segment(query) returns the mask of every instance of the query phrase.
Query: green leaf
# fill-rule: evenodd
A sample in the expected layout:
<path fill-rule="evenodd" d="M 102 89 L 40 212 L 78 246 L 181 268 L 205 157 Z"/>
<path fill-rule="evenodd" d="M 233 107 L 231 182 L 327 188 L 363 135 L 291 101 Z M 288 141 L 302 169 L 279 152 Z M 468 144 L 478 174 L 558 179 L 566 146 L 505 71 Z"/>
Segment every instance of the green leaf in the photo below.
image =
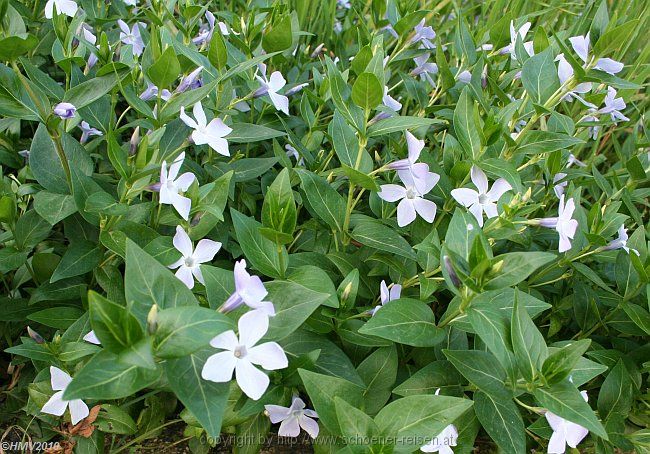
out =
<path fill-rule="evenodd" d="M 238 211 L 231 208 L 230 212 L 237 240 L 245 255 L 253 267 L 265 275 L 277 278 L 284 276 L 288 260 L 286 249 L 282 246 L 276 246 L 272 241 L 265 237 L 260 232 L 261 224 L 254 219 L 246 216 Z"/>
<path fill-rule="evenodd" d="M 582 339 L 568 344 L 550 354 L 543 364 L 541 372 L 547 383 L 552 384 L 557 383 L 569 377 L 572 371 L 582 356 L 587 350 L 591 343 L 591 339 Z"/>
<path fill-rule="evenodd" d="M 342 231 L 342 225 L 346 210 L 346 203 L 342 196 L 323 178 L 313 173 L 306 170 L 298 169 L 297 171 L 302 183 L 302 188 L 309 203 L 310 208 L 315 212 L 317 216 L 321 219 L 333 229 L 338 231 Z"/>
<path fill-rule="evenodd" d="M 398 132 L 432 125 L 445 123 L 443 120 L 412 116 L 396 116 L 381 120 L 375 123 L 368 128 L 368 137 L 377 137 L 395 132 Z"/>
<path fill-rule="evenodd" d="M 353 238 L 365 246 L 412 260 L 416 260 L 416 255 L 413 249 L 407 241 L 392 229 L 375 220 L 362 221 L 357 224 L 352 233 Z"/>
<path fill-rule="evenodd" d="M 34 210 L 49 223 L 53 225 L 73 214 L 77 211 L 76 205 L 72 195 L 59 194 L 46 191 L 40 191 L 34 195 Z"/>
<path fill-rule="evenodd" d="M 108 404 L 102 404 L 100 411 L 94 424 L 103 432 L 124 435 L 129 435 L 133 434 L 138 430 L 135 422 L 128 413 L 116 405 Z"/>
<path fill-rule="evenodd" d="M 366 440 L 371 440 L 374 438 L 378 440 L 381 434 L 376 424 L 370 416 L 351 405 L 339 397 L 334 398 L 334 405 L 342 436 L 345 437 L 347 445 L 353 452 L 366 453 L 368 444 Z"/>
<path fill-rule="evenodd" d="M 540 105 L 544 105 L 560 86 L 560 82 L 557 74 L 557 70 L 554 61 L 555 56 L 553 49 L 549 47 L 544 51 L 529 58 L 524 64 L 522 69 L 521 80 L 522 84 L 534 102 Z"/>
<path fill-rule="evenodd" d="M 511 339 L 516 361 L 525 379 L 531 384 L 541 368 L 548 355 L 547 347 L 544 337 L 537 328 L 525 309 L 518 301 L 516 292 L 513 311 L 511 327 Z"/>
<path fill-rule="evenodd" d="M 394 344 L 392 347 L 383 347 L 376 350 L 361 362 L 357 369 L 366 386 L 363 393 L 365 404 L 364 408 L 366 412 L 372 415 L 377 413 L 385 405 L 389 398 L 398 373 L 398 355 Z"/>
<path fill-rule="evenodd" d="M 51 230 L 51 225 L 40 216 L 39 216 L 35 210 L 30 210 L 18 218 L 14 232 L 14 237 L 17 248 L 21 250 L 26 249 L 30 249 L 35 246 L 48 237 Z"/>
<path fill-rule="evenodd" d="M 361 150 L 360 156 L 359 140 L 354 130 L 347 122 L 339 110 L 335 110 L 331 121 L 328 127 L 328 132 L 331 138 L 334 149 L 338 158 L 341 163 L 365 173 L 369 173 L 373 167 L 373 163 L 372 159 L 366 150 Z"/>
<path fill-rule="evenodd" d="M 449 361 L 440 360 L 432 362 L 419 370 L 406 380 L 393 389 L 393 393 L 400 396 L 405 396 L 425 394 L 434 394 L 439 389 L 443 389 L 458 391 L 463 378 Z"/>
<path fill-rule="evenodd" d="M 212 348 L 208 348 L 177 359 L 169 359 L 163 364 L 168 383 L 178 398 L 199 422 L 206 431 L 208 436 L 216 439 L 220 436 L 222 422 L 228 400 L 229 390 L 229 383 L 216 383 L 205 380 L 200 376 L 203 366 L 208 357 L 215 352 Z"/>
<path fill-rule="evenodd" d="M 617 416 L 627 418 L 635 398 L 635 386 L 623 360 L 619 360 L 606 377 L 600 389 L 598 397 L 597 406 L 600 417 L 604 420 L 607 420 Z"/>
<path fill-rule="evenodd" d="M 176 358 L 188 355 L 207 345 L 212 338 L 229 329 L 234 329 L 234 325 L 231 320 L 221 313 L 203 307 L 191 306 L 166 309 L 159 311 L 157 319 L 157 328 L 155 334 L 154 350 L 157 357 L 164 358 Z"/>
<path fill-rule="evenodd" d="M 158 369 L 150 369 L 127 364 L 118 360 L 118 356 L 106 350 L 102 350 L 87 362 L 81 370 L 74 376 L 72 381 L 65 390 L 63 398 L 67 400 L 80 399 L 107 400 L 118 399 L 131 396 L 140 390 L 152 384 L 160 378 L 162 372 Z"/>
<path fill-rule="evenodd" d="M 466 210 L 462 210 L 457 208 L 454 213 L 447 229 L 445 240 L 445 244 L 447 248 L 466 260 L 469 258 L 469 253 L 476 237 L 480 235 L 481 231 L 474 216 Z"/>
<path fill-rule="evenodd" d="M 297 218 L 297 213 L 292 189 L 290 179 L 289 169 L 285 168 L 278 174 L 273 183 L 268 188 L 264 200 L 262 211 L 262 224 L 266 227 L 292 236 L 296 226 Z"/>
<path fill-rule="evenodd" d="M 419 347 L 429 347 L 437 345 L 444 339 L 445 331 L 435 326 L 434 314 L 426 304 L 420 301 L 408 298 L 401 298 L 389 302 L 379 309 L 375 314 L 358 332 L 387 339 L 404 344 Z"/>
<path fill-rule="evenodd" d="M 484 429 L 497 444 L 502 452 L 510 454 L 518 454 L 526 451 L 526 442 L 525 431 L 523 421 L 517 407 L 511 399 L 504 399 L 501 395 L 493 396 L 482 391 L 474 392 L 474 408 L 476 415 Z"/>
<path fill-rule="evenodd" d="M 344 175 L 347 176 L 350 182 L 370 191 L 377 192 L 381 191 L 376 182 L 374 177 L 367 174 L 354 169 L 342 163 L 341 169 Z"/>
<path fill-rule="evenodd" d="M 477 158 L 481 152 L 481 146 L 479 130 L 479 126 L 477 123 L 477 118 L 476 107 L 469 94 L 469 87 L 465 87 L 461 94 L 453 114 L 453 121 L 454 131 L 457 139 L 464 151 L 472 158 Z"/>
<path fill-rule="evenodd" d="M 328 430 L 334 434 L 341 434 L 335 407 L 330 403 L 338 397 L 358 409 L 362 404 L 363 400 L 362 393 L 362 388 L 344 379 L 316 373 L 308 371 L 300 368 L 298 372 L 308 394 L 315 409 L 319 416 L 319 423 L 322 423 Z"/>
<path fill-rule="evenodd" d="M 492 269 L 498 270 L 493 278 L 487 281 L 483 288 L 488 290 L 492 290 L 516 285 L 524 280 L 540 267 L 552 261 L 556 258 L 556 254 L 545 252 L 514 252 L 500 255 L 492 259 Z"/>
<path fill-rule="evenodd" d="M 262 39 L 262 48 L 268 53 L 283 51 L 289 48 L 292 44 L 293 37 L 292 34 L 292 23 L 290 15 L 285 15 L 282 19 L 266 29 Z"/>
<path fill-rule="evenodd" d="M 231 125 L 232 131 L 224 138 L 233 143 L 247 143 L 267 140 L 279 137 L 286 136 L 286 133 L 260 125 L 245 123 L 236 123 Z"/>
<path fill-rule="evenodd" d="M 494 355 L 488 352 L 476 350 L 443 350 L 444 354 L 453 365 L 465 378 L 482 391 L 506 400 L 512 397 L 510 392 L 506 390 L 504 382 L 506 377 L 506 373 L 494 356 Z"/>
<path fill-rule="evenodd" d="M 446 427 L 472 407 L 473 403 L 468 399 L 437 395 L 419 395 L 400 398 L 385 406 L 375 417 L 375 422 L 383 434 L 389 437 L 394 437 L 395 445 L 399 450 L 411 452 L 442 431 Z"/>
<path fill-rule="evenodd" d="M 583 398 L 575 386 L 567 381 L 547 387 L 535 389 L 533 393 L 540 405 L 555 414 L 567 420 L 580 425 L 587 429 L 591 432 L 607 440 L 608 436 L 604 428 L 589 405 Z"/>
<path fill-rule="evenodd" d="M 609 54 L 617 51 L 627 43 L 632 34 L 636 31 L 639 19 L 634 19 L 613 28 L 603 34 L 598 40 L 594 46 L 593 52 L 596 57 L 609 56 Z"/>
<path fill-rule="evenodd" d="M 511 345 L 509 320 L 502 317 L 498 308 L 493 308 L 489 306 L 484 306 L 476 307 L 472 305 L 467 312 L 468 319 L 471 324 L 472 329 L 476 332 L 489 349 L 497 358 L 503 367 L 509 375 L 513 375 L 515 370 L 515 360 Z"/>
<path fill-rule="evenodd" d="M 66 329 L 74 323 L 77 319 L 83 315 L 83 311 L 75 307 L 67 307 L 55 307 L 46 309 L 30 314 L 27 319 L 37 322 L 49 327 L 60 329 Z"/>
<path fill-rule="evenodd" d="M 517 148 L 516 153 L 535 155 L 545 153 L 549 153 L 554 151 L 572 147 L 584 143 L 584 141 L 566 134 L 546 131 L 529 131 L 525 136 L 522 142 Z"/>
<path fill-rule="evenodd" d="M 86 240 L 78 240 L 71 243 L 49 281 L 53 283 L 59 280 L 84 274 L 91 271 L 101 262 L 103 255 L 97 244 Z"/>
<path fill-rule="evenodd" d="M 116 354 L 121 352 L 140 341 L 144 335 L 143 330 L 138 321 L 135 317 L 126 307 L 107 299 L 93 291 L 89 291 L 88 295 L 89 307 L 89 319 L 95 333 L 104 348 Z"/>
<path fill-rule="evenodd" d="M 224 39 L 220 31 L 215 29 L 212 34 L 212 37 L 210 41 L 210 46 L 208 52 L 208 58 L 211 64 L 220 71 L 224 69 L 226 65 L 228 57 L 228 54 Z"/>
<path fill-rule="evenodd" d="M 65 94 L 63 101 L 71 103 L 78 109 L 83 108 L 111 91 L 123 77 L 127 75 L 129 71 L 123 70 L 118 71 L 92 78 L 69 89 Z"/>
<path fill-rule="evenodd" d="M 160 310 L 179 306 L 194 306 L 198 304 L 191 291 L 165 267 L 145 252 L 131 240 L 127 238 L 126 243 L 125 291 L 127 303 L 132 304 L 132 312 L 144 327 L 147 315 L 155 303 Z"/>
<path fill-rule="evenodd" d="M 275 316 L 269 319 L 269 329 L 265 338 L 271 340 L 276 340 L 284 338 L 300 327 L 304 322 L 316 309 L 316 308 L 328 298 L 327 294 L 316 292 L 296 283 L 289 281 L 274 281 L 265 284 L 268 294 L 265 298 L 266 301 L 270 301 L 274 304 L 275 310 Z"/>
<path fill-rule="evenodd" d="M 161 89 L 170 87 L 181 72 L 181 67 L 173 47 L 169 46 L 162 54 L 147 70 L 147 74 L 152 83 Z"/>
<path fill-rule="evenodd" d="M 21 34 L 21 36 L 9 36 L 0 40 L 0 61 L 6 61 L 15 60 L 20 56 L 29 52 L 38 45 L 39 41 L 33 34 Z"/>
<path fill-rule="evenodd" d="M 383 93 L 383 88 L 379 80 L 375 74 L 367 72 L 365 72 L 359 75 L 352 88 L 352 100 L 360 107 L 367 110 L 375 109 L 382 101 Z"/>

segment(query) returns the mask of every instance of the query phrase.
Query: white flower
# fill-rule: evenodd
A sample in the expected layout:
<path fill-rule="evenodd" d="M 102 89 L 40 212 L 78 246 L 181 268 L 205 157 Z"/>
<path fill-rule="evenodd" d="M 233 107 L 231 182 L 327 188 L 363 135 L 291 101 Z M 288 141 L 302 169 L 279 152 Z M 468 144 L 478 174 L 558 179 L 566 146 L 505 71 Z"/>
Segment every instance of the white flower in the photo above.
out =
<path fill-rule="evenodd" d="M 420 43 L 420 48 L 429 49 L 435 49 L 435 44 L 430 40 L 434 40 L 436 36 L 435 32 L 431 26 L 425 26 L 425 19 L 423 19 L 415 26 L 415 34 L 411 41 L 413 43 Z"/>
<path fill-rule="evenodd" d="M 558 217 L 544 218 L 539 220 L 539 224 L 544 227 L 553 228 L 559 233 L 559 252 L 564 252 L 571 249 L 571 241 L 574 237 L 578 224 L 577 220 L 572 219 L 573 213 L 575 210 L 575 204 L 572 198 L 565 203 L 564 194 L 561 194 L 558 209 Z"/>
<path fill-rule="evenodd" d="M 626 107 L 626 103 L 624 101 L 621 97 L 616 98 L 617 90 L 611 87 L 608 87 L 607 95 L 604 100 L 605 106 L 597 111 L 597 113 L 604 114 L 610 114 L 611 120 L 615 122 L 620 121 L 629 121 L 629 118 L 622 114 L 620 111 Z"/>
<path fill-rule="evenodd" d="M 514 21 L 511 20 L 510 25 L 510 44 L 500 50 L 501 55 L 502 54 L 510 53 L 512 60 L 517 60 L 516 55 L 516 45 L 517 37 L 519 36 L 523 42 L 531 26 L 531 22 L 527 22 L 523 25 L 517 30 L 516 30 L 514 25 Z M 534 55 L 533 42 L 529 41 L 523 44 L 526 51 L 530 56 Z"/>
<path fill-rule="evenodd" d="M 469 208 L 469 211 L 476 217 L 479 226 L 483 227 L 483 211 L 487 215 L 488 219 L 498 216 L 497 203 L 503 194 L 512 188 L 508 182 L 502 178 L 495 181 L 491 189 L 488 190 L 488 179 L 484 172 L 476 166 L 472 166 L 471 171 L 471 179 L 478 191 L 467 188 L 460 188 L 452 190 L 451 194 L 456 201 L 462 205 Z"/>
<path fill-rule="evenodd" d="M 262 300 L 269 294 L 259 276 L 251 276 L 246 270 L 246 261 L 243 259 L 235 263 L 234 270 L 235 291 L 226 301 L 220 309 L 221 312 L 229 312 L 245 304 L 249 307 L 255 310 L 260 310 L 268 316 L 276 315 L 273 303 Z"/>
<path fill-rule="evenodd" d="M 266 77 L 266 65 L 260 63 L 259 67 L 261 75 L 257 75 L 255 76 L 262 86 L 255 92 L 255 96 L 258 97 L 268 94 L 271 101 L 277 110 L 281 111 L 287 115 L 289 115 L 288 97 L 283 95 L 278 94 L 278 91 L 286 85 L 286 81 L 279 71 L 274 71 L 268 80 Z"/>
<path fill-rule="evenodd" d="M 137 6 L 137 0 L 123 0 L 124 3 L 128 6 Z"/>
<path fill-rule="evenodd" d="M 74 118 L 77 109 L 72 103 L 62 102 L 54 106 L 53 112 L 54 114 L 62 119 L 70 119 Z"/>
<path fill-rule="evenodd" d="M 92 330 L 86 334 L 83 338 L 84 341 L 97 345 L 101 345 L 101 343 L 94 332 L 94 330 Z"/>
<path fill-rule="evenodd" d="M 456 76 L 456 80 L 460 82 L 465 84 L 469 84 L 471 81 L 472 74 L 467 70 L 457 73 Z"/>
<path fill-rule="evenodd" d="M 86 143 L 91 136 L 101 136 L 104 134 L 99 130 L 91 126 L 85 121 L 81 121 L 78 127 L 82 130 L 82 134 L 80 138 L 80 143 Z"/>
<path fill-rule="evenodd" d="M 380 288 L 380 305 L 378 305 L 370 311 L 370 315 L 374 316 L 377 311 L 383 306 L 390 301 L 396 300 L 400 298 L 401 294 L 402 286 L 398 284 L 393 284 L 389 290 L 384 280 L 381 281 Z"/>
<path fill-rule="evenodd" d="M 231 380 L 234 372 L 239 386 L 244 393 L 253 400 L 258 400 L 268 388 L 270 381 L 267 375 L 254 366 L 258 365 L 265 370 L 276 370 L 286 368 L 289 364 L 287 358 L 282 348 L 275 342 L 267 342 L 259 345 L 255 345 L 268 331 L 268 317 L 261 311 L 255 310 L 246 313 L 240 317 L 238 324 L 239 337 L 231 330 L 221 333 L 209 342 L 212 347 L 225 350 L 209 357 L 203 367 L 202 372 L 203 379 L 215 382 L 227 382 Z"/>
<path fill-rule="evenodd" d="M 139 95 L 140 99 L 147 101 L 157 97 L 159 91 L 158 87 L 149 82 L 147 88 Z M 164 88 L 161 93 L 161 97 L 164 101 L 168 101 L 172 95 L 170 91 Z"/>
<path fill-rule="evenodd" d="M 161 164 L 160 184 L 160 203 L 173 205 L 176 210 L 184 220 L 188 220 L 191 207 L 191 199 L 180 195 L 180 192 L 185 192 L 196 179 L 195 175 L 190 172 L 186 172 L 177 178 L 179 172 L 185 157 L 185 151 L 176 158 L 170 166 L 168 173 L 166 161 Z"/>
<path fill-rule="evenodd" d="M 185 112 L 184 107 L 181 107 L 180 118 L 186 125 L 194 130 L 191 135 L 192 139 L 196 145 L 202 145 L 207 144 L 218 153 L 225 156 L 230 156 L 227 140 L 223 138 L 233 131 L 219 118 L 215 118 L 208 123 L 200 100 L 193 106 L 193 114 L 196 121 L 189 117 Z"/>
<path fill-rule="evenodd" d="M 386 85 L 384 88 L 384 92 L 382 100 L 383 105 L 387 107 L 389 109 L 395 112 L 397 112 L 402 109 L 402 104 L 398 101 L 396 100 L 388 94 L 388 88 Z"/>
<path fill-rule="evenodd" d="M 567 175 L 568 174 L 562 172 L 558 172 L 560 173 L 555 174 L 553 178 L 554 187 L 554 191 L 557 197 L 560 198 L 564 193 L 564 191 L 567 185 L 568 185 L 568 181 L 560 181 L 563 180 Z"/>
<path fill-rule="evenodd" d="M 576 85 L 573 90 L 569 92 L 561 99 L 571 101 L 577 99 L 586 106 L 591 108 L 595 108 L 595 105 L 584 100 L 580 95 L 587 93 L 591 90 L 591 83 L 587 82 Z M 555 60 L 558 61 L 558 76 L 561 83 L 564 84 L 568 79 L 574 75 L 574 71 L 569 62 L 565 59 L 564 54 L 559 54 Z"/>
<path fill-rule="evenodd" d="M 457 446 L 458 431 L 455 425 L 451 424 L 445 427 L 441 433 L 436 436 L 427 444 L 419 448 L 423 452 L 438 452 L 441 454 L 453 454 L 452 446 Z M 440 389 L 436 389 L 435 395 L 439 395 Z"/>
<path fill-rule="evenodd" d="M 590 39 L 589 33 L 585 36 L 576 36 L 569 38 L 569 40 L 574 50 L 583 61 L 587 65 L 590 59 L 589 55 Z M 624 67 L 623 63 L 607 58 L 601 58 L 597 60 L 594 68 L 608 73 L 613 75 L 621 71 Z"/>
<path fill-rule="evenodd" d="M 74 17 L 77 11 L 78 7 L 77 3 L 72 0 L 48 0 L 45 6 L 45 16 L 48 20 L 53 18 L 55 8 L 58 15 L 62 14 L 66 15 L 70 17 Z"/>
<path fill-rule="evenodd" d="M 561 454 L 565 452 L 567 446 L 574 448 L 586 437 L 589 432 L 587 429 L 577 424 L 562 418 L 547 410 L 545 416 L 550 426 L 554 431 L 549 441 L 548 450 L 548 454 Z M 586 391 L 581 391 L 581 394 L 585 401 L 589 399 Z"/>
<path fill-rule="evenodd" d="M 630 255 L 630 251 L 634 252 L 638 257 L 640 254 L 636 249 L 628 247 L 627 244 L 628 236 L 627 231 L 623 223 L 618 230 L 618 238 L 610 242 L 605 248 L 605 250 L 623 249 Z"/>
<path fill-rule="evenodd" d="M 284 407 L 276 405 L 265 405 L 265 409 L 272 423 L 274 424 L 281 422 L 278 432 L 279 436 L 297 437 L 300 433 L 301 428 L 307 432 L 313 439 L 317 438 L 319 431 L 318 423 L 310 418 L 318 418 L 317 412 L 309 409 L 305 409 L 306 403 L 298 397 L 294 397 L 290 407 Z"/>
<path fill-rule="evenodd" d="M 416 65 L 416 68 L 412 70 L 410 74 L 413 76 L 419 76 L 421 80 L 426 80 L 433 86 L 435 86 L 435 83 L 430 74 L 435 75 L 438 73 L 438 67 L 436 63 L 429 63 L 428 60 L 431 55 L 427 53 L 413 59 Z"/>
<path fill-rule="evenodd" d="M 120 29 L 121 29 L 120 36 L 120 41 L 125 45 L 132 45 L 133 55 L 135 56 L 139 56 L 143 53 L 144 49 L 144 43 L 140 31 L 140 27 L 146 28 L 146 24 L 139 22 L 133 25 L 133 26 L 130 30 L 128 26 L 123 20 L 119 19 L 117 22 Z"/>
<path fill-rule="evenodd" d="M 304 160 L 300 155 L 298 151 L 290 144 L 286 144 L 285 146 L 286 154 L 287 156 L 292 157 L 296 160 L 296 165 L 299 166 L 304 166 Z"/>
<path fill-rule="evenodd" d="M 57 416 L 63 415 L 66 409 L 69 407 L 72 424 L 75 425 L 89 415 L 89 408 L 82 400 L 76 399 L 68 401 L 61 398 L 72 379 L 66 372 L 54 366 L 50 366 L 51 384 L 52 389 L 56 391 L 41 409 L 43 413 L 51 414 Z"/>
<path fill-rule="evenodd" d="M 175 274 L 188 288 L 192 289 L 194 285 L 194 276 L 200 283 L 205 284 L 203 276 L 200 269 L 200 264 L 211 261 L 220 249 L 222 244 L 208 239 L 201 239 L 194 250 L 192 242 L 188 235 L 181 226 L 177 226 L 175 235 L 173 239 L 173 245 L 182 254 L 181 258 L 169 266 L 170 269 L 178 269 Z"/>
<path fill-rule="evenodd" d="M 414 221 L 417 213 L 428 223 L 432 223 L 435 217 L 437 207 L 434 202 L 426 199 L 422 197 L 432 190 L 439 180 L 440 176 L 432 172 L 428 172 L 427 177 L 417 185 L 410 171 L 399 171 L 398 174 L 405 186 L 404 187 L 394 184 L 381 185 L 381 191 L 377 194 L 380 198 L 388 202 L 395 202 L 400 200 L 397 209 L 397 220 L 400 227 L 408 225 Z"/>

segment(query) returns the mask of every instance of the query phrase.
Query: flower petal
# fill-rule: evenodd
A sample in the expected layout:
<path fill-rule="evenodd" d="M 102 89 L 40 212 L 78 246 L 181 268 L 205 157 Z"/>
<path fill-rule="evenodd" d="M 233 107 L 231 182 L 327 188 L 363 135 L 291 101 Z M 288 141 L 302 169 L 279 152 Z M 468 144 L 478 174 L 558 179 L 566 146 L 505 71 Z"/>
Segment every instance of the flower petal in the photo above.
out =
<path fill-rule="evenodd" d="M 270 90 L 268 94 L 273 104 L 277 110 L 281 111 L 287 115 L 290 115 L 289 110 L 289 104 L 288 97 L 286 96 L 275 93 Z"/>
<path fill-rule="evenodd" d="M 176 228 L 176 233 L 173 238 L 173 244 L 176 249 L 185 257 L 191 257 L 193 254 L 193 247 L 192 242 L 189 236 L 179 224 Z"/>
<path fill-rule="evenodd" d="M 564 435 L 561 431 L 554 431 L 549 441 L 548 448 L 548 454 L 561 454 L 565 453 L 566 445 L 566 441 Z"/>
<path fill-rule="evenodd" d="M 183 152 L 177 157 L 176 158 L 172 163 L 169 168 L 169 171 L 167 176 L 168 180 L 175 180 L 181 168 L 185 158 L 185 152 Z"/>
<path fill-rule="evenodd" d="M 421 198 L 416 198 L 418 199 L 414 199 L 413 204 L 416 211 L 425 221 L 429 223 L 433 223 L 436 213 L 437 208 L 436 204 L 432 201 Z"/>
<path fill-rule="evenodd" d="M 247 359 L 267 370 L 274 370 L 283 369 L 288 366 L 288 360 L 285 353 L 280 345 L 275 342 L 268 342 L 248 349 Z"/>
<path fill-rule="evenodd" d="M 63 395 L 63 391 L 58 391 L 51 396 L 51 397 L 42 408 L 41 411 L 44 413 L 51 414 L 57 416 L 61 416 L 65 411 L 69 402 L 63 401 L 62 397 Z"/>
<path fill-rule="evenodd" d="M 472 181 L 477 188 L 479 193 L 483 194 L 487 193 L 488 189 L 488 180 L 486 175 L 480 168 L 476 166 L 472 166 L 470 174 Z"/>
<path fill-rule="evenodd" d="M 71 421 L 73 425 L 75 425 L 82 420 L 86 418 L 89 414 L 89 409 L 87 405 L 83 401 L 79 399 L 69 401 L 69 408 L 71 417 Z"/>
<path fill-rule="evenodd" d="M 52 389 L 56 391 L 64 390 L 72 380 L 71 376 L 64 371 L 54 366 L 50 366 L 51 384 Z"/>
<path fill-rule="evenodd" d="M 277 92 L 286 85 L 286 81 L 282 74 L 278 71 L 274 71 L 271 75 L 268 82 L 268 87 L 271 92 Z"/>
<path fill-rule="evenodd" d="M 459 188 L 451 191 L 451 194 L 454 199 L 463 206 L 468 207 L 478 203 L 478 192 L 472 189 L 466 188 Z"/>
<path fill-rule="evenodd" d="M 187 191 L 191 184 L 196 180 L 196 176 L 190 172 L 185 172 L 173 182 L 183 192 Z"/>
<path fill-rule="evenodd" d="M 265 314 L 259 311 L 250 311 L 240 317 L 238 324 L 240 345 L 242 344 L 249 348 L 253 347 L 267 332 L 269 323 L 268 318 Z"/>
<path fill-rule="evenodd" d="M 406 133 L 406 137 L 408 149 L 408 158 L 411 163 L 415 163 L 419 158 L 421 151 L 425 146 L 424 140 L 420 140 L 407 130 Z"/>
<path fill-rule="evenodd" d="M 416 211 L 412 200 L 408 199 L 404 199 L 398 204 L 397 211 L 397 218 L 398 226 L 403 227 L 410 224 L 415 220 L 416 216 Z"/>
<path fill-rule="evenodd" d="M 210 341 L 210 345 L 215 348 L 223 349 L 233 351 L 239 345 L 239 341 L 234 331 L 228 330 L 216 336 Z"/>
<path fill-rule="evenodd" d="M 180 280 L 191 290 L 194 286 L 194 279 L 191 268 L 190 268 L 185 265 L 181 265 L 176 272 L 175 276 Z"/>
<path fill-rule="evenodd" d="M 232 378 L 236 365 L 239 362 L 231 351 L 223 351 L 210 356 L 206 361 L 202 369 L 201 375 L 203 379 L 214 382 L 221 383 L 229 382 Z"/>
<path fill-rule="evenodd" d="M 575 423 L 571 422 L 567 422 L 565 425 L 565 434 L 566 444 L 572 448 L 576 448 L 579 443 L 588 435 L 589 431 L 585 428 Z"/>
<path fill-rule="evenodd" d="M 312 439 L 316 439 L 318 437 L 319 429 L 318 423 L 312 419 L 303 414 L 298 419 L 299 424 L 301 428 L 307 432 L 312 438 Z"/>
<path fill-rule="evenodd" d="M 493 184 L 491 190 L 487 194 L 493 202 L 497 202 L 505 192 L 512 189 L 512 187 L 504 178 L 498 178 Z"/>
<path fill-rule="evenodd" d="M 260 399 L 268 387 L 270 381 L 267 375 L 253 366 L 249 361 L 243 360 L 239 360 L 235 367 L 237 383 L 243 392 L 250 398 L 254 400 Z"/>
<path fill-rule="evenodd" d="M 197 129 L 198 127 L 197 123 L 186 114 L 185 111 L 184 107 L 181 107 L 180 114 L 180 119 L 189 127 L 193 129 Z"/>
<path fill-rule="evenodd" d="M 380 190 L 377 194 L 381 199 L 390 202 L 394 202 L 403 198 L 406 197 L 406 190 L 404 187 L 394 184 L 387 184 L 381 186 Z"/>
<path fill-rule="evenodd" d="M 206 116 L 204 110 L 200 101 L 196 103 L 195 103 L 193 107 L 193 114 L 199 127 L 206 127 L 207 125 L 207 121 Z"/>
<path fill-rule="evenodd" d="M 191 201 L 189 198 L 182 196 L 178 194 L 171 194 L 171 203 L 176 210 L 183 219 L 187 221 L 189 218 L 189 214 L 191 210 Z"/>
<path fill-rule="evenodd" d="M 300 433 L 300 427 L 299 422 L 297 417 L 291 416 L 283 421 L 280 426 L 278 430 L 278 435 L 286 437 L 297 437 Z"/>
<path fill-rule="evenodd" d="M 193 257 L 195 261 L 199 263 L 203 263 L 211 261 L 220 249 L 222 245 L 221 243 L 208 239 L 201 239 L 197 245 L 194 251 Z"/>
<path fill-rule="evenodd" d="M 482 214 L 483 210 L 481 205 L 477 203 L 469 207 L 469 211 L 473 214 L 476 219 L 479 226 L 480 227 L 484 226 L 483 225 L 483 216 Z"/>
<path fill-rule="evenodd" d="M 290 416 L 290 410 L 289 408 L 277 405 L 269 405 L 271 404 L 263 406 L 268 414 L 270 420 L 273 424 L 277 423 L 286 419 Z"/>

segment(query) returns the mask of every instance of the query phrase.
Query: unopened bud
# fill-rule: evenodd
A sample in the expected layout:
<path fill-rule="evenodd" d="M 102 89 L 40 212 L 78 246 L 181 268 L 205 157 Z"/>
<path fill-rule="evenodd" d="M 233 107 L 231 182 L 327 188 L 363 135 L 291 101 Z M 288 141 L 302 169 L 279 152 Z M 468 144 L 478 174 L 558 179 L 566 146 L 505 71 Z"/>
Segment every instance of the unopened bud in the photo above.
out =
<path fill-rule="evenodd" d="M 453 285 L 457 288 L 459 288 L 463 285 L 457 274 L 453 266 L 449 257 L 450 256 L 444 256 L 443 259 L 444 265 L 447 272 L 451 280 Z"/>
<path fill-rule="evenodd" d="M 32 329 L 28 325 L 27 329 L 28 335 L 38 344 L 42 344 L 46 343 L 45 339 L 38 333 Z"/>
<path fill-rule="evenodd" d="M 347 300 L 352 290 L 352 282 L 348 282 L 342 293 L 341 298 L 343 301 Z"/>
<path fill-rule="evenodd" d="M 137 127 L 136 127 L 131 137 L 130 142 L 130 149 L 129 151 L 131 156 L 135 155 L 138 149 L 138 146 L 140 142 L 140 130 L 139 126 Z"/>
<path fill-rule="evenodd" d="M 505 261 L 501 260 L 500 261 L 496 263 L 493 265 L 492 266 L 491 270 L 493 274 L 498 274 L 502 269 Z"/>
<path fill-rule="evenodd" d="M 532 189 L 533 188 L 529 187 L 522 197 L 522 202 L 526 202 L 529 200 L 530 200 L 532 193 Z"/>
<path fill-rule="evenodd" d="M 155 303 L 151 308 L 147 316 L 147 329 L 149 334 L 153 334 L 156 332 L 157 328 L 158 311 L 158 307 Z"/>
<path fill-rule="evenodd" d="M 316 47 L 312 53 L 311 52 L 310 58 L 315 58 L 321 55 L 322 51 L 324 47 L 324 43 L 321 43 Z"/>

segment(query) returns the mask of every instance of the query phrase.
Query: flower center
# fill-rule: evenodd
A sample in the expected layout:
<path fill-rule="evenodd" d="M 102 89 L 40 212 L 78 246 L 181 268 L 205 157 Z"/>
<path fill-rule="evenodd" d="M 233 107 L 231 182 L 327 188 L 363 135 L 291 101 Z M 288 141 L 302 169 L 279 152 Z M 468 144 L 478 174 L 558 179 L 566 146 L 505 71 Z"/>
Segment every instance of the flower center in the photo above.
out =
<path fill-rule="evenodd" d="M 481 204 L 485 204 L 489 202 L 490 200 L 487 194 L 480 194 L 478 198 L 479 203 Z"/>
<path fill-rule="evenodd" d="M 409 188 L 406 192 L 406 197 L 409 199 L 413 199 L 417 197 L 417 193 L 416 192 L 413 188 Z"/>
<path fill-rule="evenodd" d="M 235 357 L 240 359 L 244 358 L 247 354 L 247 351 L 245 346 L 243 345 L 238 345 L 234 350 L 234 355 Z"/>
<path fill-rule="evenodd" d="M 172 191 L 175 189 L 175 185 L 173 180 L 168 180 L 166 184 L 167 188 Z"/>
<path fill-rule="evenodd" d="M 190 268 L 195 266 L 195 261 L 193 257 L 188 257 L 186 258 L 185 259 L 185 265 Z"/>
<path fill-rule="evenodd" d="M 295 418 L 300 418 L 298 417 L 302 416 L 303 411 L 301 410 L 295 410 L 290 414 Z"/>

